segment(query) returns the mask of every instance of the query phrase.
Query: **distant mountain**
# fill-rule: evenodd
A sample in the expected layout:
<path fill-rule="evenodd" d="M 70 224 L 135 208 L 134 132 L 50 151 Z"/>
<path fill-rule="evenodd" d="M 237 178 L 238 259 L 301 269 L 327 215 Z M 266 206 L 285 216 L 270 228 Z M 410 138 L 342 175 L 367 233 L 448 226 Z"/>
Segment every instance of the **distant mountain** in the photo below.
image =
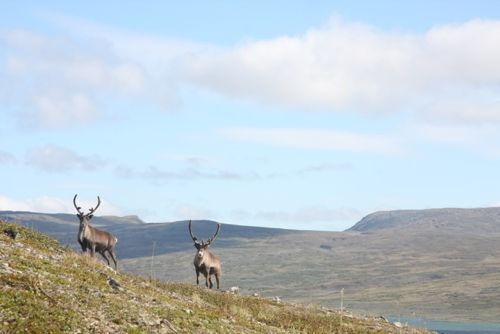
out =
<path fill-rule="evenodd" d="M 490 208 L 475 208 L 471 209 L 451 208 L 437 209 L 415 210 L 403 210 L 375 212 L 366 216 L 347 231 L 370 232 L 387 229 L 432 228 L 441 228 L 445 227 L 451 230 L 460 231 L 464 233 L 495 233 L 500 232 L 500 207 L 492 207 Z"/>
<path fill-rule="evenodd" d="M 188 230 L 188 221 L 181 221 L 166 223 L 146 223 L 136 216 L 119 217 L 115 216 L 95 216 L 91 222 L 93 226 L 110 232 L 118 237 L 117 252 L 124 258 L 135 258 L 151 255 L 153 242 L 155 246 L 156 255 L 178 251 L 192 249 L 192 243 Z M 15 222 L 21 225 L 34 228 L 44 233 L 51 235 L 64 244 L 68 244 L 75 249 L 81 249 L 76 240 L 78 231 L 79 221 L 76 215 L 66 214 L 52 214 L 12 211 L 0 211 L 0 219 L 9 222 Z M 239 238 L 250 239 L 271 238 L 278 235 L 297 233 L 291 230 L 234 225 L 224 224 L 217 241 L 217 247 L 233 247 Z M 206 220 L 193 220 L 193 231 L 196 236 L 206 240 L 215 233 L 217 222 Z"/>
<path fill-rule="evenodd" d="M 471 320 L 496 322 L 500 313 L 500 208 L 456 209 L 440 209 L 388 211 L 370 214 L 345 232 L 298 231 L 223 224 L 219 236 L 210 249 L 222 259 L 223 267 L 222 287 L 239 286 L 243 292 L 257 292 L 266 296 L 277 296 L 298 302 L 313 302 L 338 307 L 340 289 L 344 289 L 345 304 L 348 308 L 377 314 L 419 316 L 441 320 Z M 136 217 L 94 217 L 94 224 L 119 236 L 117 251 L 122 269 L 138 274 L 173 281 L 194 282 L 193 256 L 195 251 L 187 229 L 187 221 L 167 223 L 145 223 Z M 73 215 L 0 212 L 0 218 L 30 226 L 54 236 L 63 243 L 68 243 L 77 249 L 76 238 L 79 220 Z M 194 232 L 200 238 L 207 238 L 214 234 L 216 223 L 212 221 L 195 221 Z"/>

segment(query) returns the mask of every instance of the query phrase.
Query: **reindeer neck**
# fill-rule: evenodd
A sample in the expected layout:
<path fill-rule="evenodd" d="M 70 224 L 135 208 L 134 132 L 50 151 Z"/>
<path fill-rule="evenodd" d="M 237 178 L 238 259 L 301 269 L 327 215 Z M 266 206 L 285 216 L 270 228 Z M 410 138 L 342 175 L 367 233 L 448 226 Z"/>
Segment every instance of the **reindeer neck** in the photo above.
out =
<path fill-rule="evenodd" d="M 84 224 L 80 224 L 79 234 L 79 238 L 81 241 L 84 237 L 87 238 L 88 238 L 92 228 L 91 227 L 88 223 Z"/>

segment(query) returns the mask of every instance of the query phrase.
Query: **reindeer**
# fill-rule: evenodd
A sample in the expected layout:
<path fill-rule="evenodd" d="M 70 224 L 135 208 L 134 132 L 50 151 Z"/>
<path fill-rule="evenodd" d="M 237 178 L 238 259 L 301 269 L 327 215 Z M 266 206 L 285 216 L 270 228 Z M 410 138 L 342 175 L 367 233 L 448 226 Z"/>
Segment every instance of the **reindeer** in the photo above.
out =
<path fill-rule="evenodd" d="M 100 205 L 101 203 L 99 196 L 97 196 L 98 202 L 95 208 L 90 208 L 89 213 L 85 214 L 81 211 L 81 207 L 76 204 L 77 193 L 73 199 L 73 203 L 78 213 L 77 215 L 80 221 L 78 236 L 78 241 L 84 253 L 91 251 L 91 256 L 95 258 L 95 252 L 100 253 L 107 262 L 108 266 L 110 266 L 110 262 L 106 252 L 111 256 L 115 266 L 115 270 L 118 270 L 118 266 L 115 251 L 115 247 L 118 239 L 110 233 L 105 231 L 100 230 L 91 226 L 90 223 L 94 213 Z"/>
<path fill-rule="evenodd" d="M 200 243 L 197 238 L 192 234 L 192 229 L 191 219 L 189 222 L 189 232 L 192 239 L 197 250 L 194 260 L 194 265 L 196 273 L 196 281 L 199 286 L 199 277 L 200 271 L 205 277 L 207 287 L 212 288 L 213 284 L 211 279 L 211 275 L 215 275 L 217 285 L 217 289 L 219 289 L 219 282 L 222 271 L 221 267 L 221 263 L 219 258 L 208 250 L 209 245 L 214 241 L 220 229 L 220 224 L 217 224 L 217 229 L 214 235 L 204 243 L 203 239 Z"/>

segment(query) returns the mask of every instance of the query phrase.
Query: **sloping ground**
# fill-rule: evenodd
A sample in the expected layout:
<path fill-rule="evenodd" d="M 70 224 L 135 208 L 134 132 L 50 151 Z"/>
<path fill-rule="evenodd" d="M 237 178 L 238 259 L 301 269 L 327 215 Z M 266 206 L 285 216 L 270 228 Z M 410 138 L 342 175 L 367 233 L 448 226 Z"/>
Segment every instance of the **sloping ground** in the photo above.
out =
<path fill-rule="evenodd" d="M 464 322 L 477 321 L 498 323 L 500 311 L 500 225 L 500 208 L 482 209 L 452 209 L 412 211 L 398 211 L 374 214 L 363 220 L 364 228 L 345 232 L 296 232 L 265 238 L 245 239 L 226 239 L 224 224 L 219 238 L 211 248 L 222 259 L 224 271 L 222 287 L 237 285 L 246 293 L 257 292 L 268 297 L 279 296 L 285 300 L 303 303 L 314 302 L 330 307 L 339 307 L 339 290 L 345 290 L 345 306 L 358 312 Z M 189 241 L 185 241 L 191 249 L 155 256 L 153 269 L 151 265 L 151 243 L 149 256 L 123 260 L 123 268 L 129 271 L 175 281 L 194 282 L 194 271 L 191 263 L 195 252 Z"/>
<path fill-rule="evenodd" d="M 249 294 L 256 292 L 267 297 L 280 296 L 283 300 L 304 303 L 318 303 L 327 307 L 339 307 L 341 288 L 345 291 L 345 304 L 349 310 L 365 313 L 425 318 L 434 320 L 498 322 L 500 309 L 500 208 L 480 208 L 476 209 L 447 209 L 409 210 L 378 212 L 367 216 L 347 232 L 313 232 L 272 229 L 224 224 L 212 249 L 223 261 L 222 287 L 239 286 L 242 292 Z M 132 273 L 177 282 L 194 282 L 194 270 L 192 264 L 194 250 L 187 228 L 187 222 L 151 224 L 142 222 L 136 217 L 95 217 L 95 224 L 114 233 L 119 239 L 117 252 L 123 270 Z M 55 237 L 63 244 L 69 243 L 76 248 L 77 218 L 73 215 L 14 212 L 0 212 L 0 220 L 6 219 L 36 228 Z M 198 221 L 193 223 L 195 232 L 200 238 L 208 238 L 214 233 L 215 221 Z"/>
<path fill-rule="evenodd" d="M 61 247 L 57 241 L 30 229 L 0 221 L 0 333 L 303 333 L 426 333 L 412 328 L 398 328 L 381 319 L 361 318 L 346 314 L 341 318 L 338 312 L 321 308 L 281 303 L 254 296 L 239 296 L 205 289 L 186 284 L 151 281 L 135 276 L 118 273 L 87 256 L 82 256 L 67 248 Z M 15 239 L 8 235 L 9 231 L 18 233 Z"/>
<path fill-rule="evenodd" d="M 349 310 L 365 313 L 465 322 L 476 321 L 497 323 L 500 310 L 500 208 L 480 208 L 476 209 L 438 209 L 377 212 L 366 217 L 347 232 L 313 232 L 284 230 L 223 224 L 221 232 L 211 249 L 223 260 L 222 288 L 239 286 L 242 292 L 249 294 L 256 292 L 268 297 L 280 296 L 283 300 L 304 303 L 317 303 L 327 307 L 337 308 L 340 304 L 340 290 L 344 289 L 345 304 Z M 187 228 L 187 222 L 163 223 L 143 223 L 136 217 L 94 217 L 95 224 L 114 233 L 119 239 L 117 251 L 123 271 L 170 281 L 193 283 L 195 278 L 192 264 L 194 249 Z M 77 220 L 74 215 L 15 212 L 0 212 L 0 220 L 6 219 L 37 229 L 54 237 L 64 244 L 70 243 L 76 249 Z M 215 221 L 195 221 L 194 230 L 199 238 L 209 238 L 215 232 Z"/>

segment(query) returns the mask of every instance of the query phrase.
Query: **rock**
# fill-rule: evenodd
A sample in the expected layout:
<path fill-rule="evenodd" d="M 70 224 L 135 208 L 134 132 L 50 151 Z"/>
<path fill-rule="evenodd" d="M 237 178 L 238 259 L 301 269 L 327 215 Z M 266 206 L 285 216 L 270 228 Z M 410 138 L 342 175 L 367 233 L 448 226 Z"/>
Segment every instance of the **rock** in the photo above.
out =
<path fill-rule="evenodd" d="M 10 269 L 10 267 L 8 263 L 4 263 L 2 264 L 4 269 L 7 271 L 11 270 Z"/>
<path fill-rule="evenodd" d="M 119 291 L 123 290 L 123 289 L 119 283 L 115 280 L 113 278 L 109 277 L 108 280 L 108 284 L 114 289 L 121 290 Z"/>
<path fill-rule="evenodd" d="M 277 296 L 276 295 L 273 299 L 276 303 L 280 303 L 281 301 L 281 299 Z"/>
<path fill-rule="evenodd" d="M 253 293 L 252 296 L 254 297 L 258 297 L 261 296 L 257 293 Z"/>
<path fill-rule="evenodd" d="M 240 287 L 234 286 L 230 288 L 229 291 L 232 294 L 239 294 L 240 291 L 239 288 Z"/>
<path fill-rule="evenodd" d="M 16 239 L 18 235 L 18 231 L 14 228 L 10 227 L 12 228 L 8 228 L 5 230 L 4 231 L 5 234 L 14 240 Z"/>

